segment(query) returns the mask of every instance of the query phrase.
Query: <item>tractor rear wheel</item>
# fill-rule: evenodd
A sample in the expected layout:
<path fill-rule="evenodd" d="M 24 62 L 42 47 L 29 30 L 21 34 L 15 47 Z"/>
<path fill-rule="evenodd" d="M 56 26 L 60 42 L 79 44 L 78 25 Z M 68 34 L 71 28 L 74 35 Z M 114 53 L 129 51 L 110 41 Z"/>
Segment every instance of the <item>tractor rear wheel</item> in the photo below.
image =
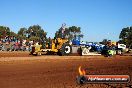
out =
<path fill-rule="evenodd" d="M 66 56 L 72 53 L 72 48 L 70 44 L 66 43 L 64 43 L 59 51 L 59 55 L 64 56 Z"/>

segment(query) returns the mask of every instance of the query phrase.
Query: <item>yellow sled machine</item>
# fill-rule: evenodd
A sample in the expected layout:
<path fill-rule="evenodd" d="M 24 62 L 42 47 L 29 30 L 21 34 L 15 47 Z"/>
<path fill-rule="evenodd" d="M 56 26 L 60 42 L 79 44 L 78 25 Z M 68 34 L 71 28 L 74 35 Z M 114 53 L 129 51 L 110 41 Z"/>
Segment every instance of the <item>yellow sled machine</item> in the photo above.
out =
<path fill-rule="evenodd" d="M 44 45 L 47 47 L 45 48 L 43 48 L 42 45 L 39 44 L 37 45 L 32 46 L 31 54 L 34 55 L 39 55 L 39 56 L 43 54 L 57 54 L 62 56 L 71 54 L 72 50 L 72 48 L 70 44 L 69 44 L 67 39 L 59 38 L 55 38 L 57 39 L 52 39 L 50 44 L 46 45 L 48 44 Z"/>

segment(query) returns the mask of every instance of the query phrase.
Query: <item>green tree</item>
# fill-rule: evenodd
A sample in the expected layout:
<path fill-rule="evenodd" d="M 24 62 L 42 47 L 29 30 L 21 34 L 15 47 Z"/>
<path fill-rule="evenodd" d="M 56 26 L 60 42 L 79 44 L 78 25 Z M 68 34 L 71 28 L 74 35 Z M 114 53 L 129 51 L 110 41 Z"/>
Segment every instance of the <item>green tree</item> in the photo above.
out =
<path fill-rule="evenodd" d="M 60 38 L 58 37 L 62 38 L 62 33 L 64 37 L 69 39 L 70 40 L 71 40 L 77 37 L 83 38 L 83 34 L 81 34 L 81 28 L 80 27 L 72 26 L 71 27 L 63 29 L 62 26 L 57 32 L 56 30 L 55 37 L 56 38 Z M 63 32 L 64 30 L 64 34 Z"/>
<path fill-rule="evenodd" d="M 3 38 L 6 36 L 10 36 L 10 28 L 9 27 L 1 26 L 0 27 L 0 37 L 4 37 Z"/>
<path fill-rule="evenodd" d="M 21 28 L 20 29 L 17 34 L 18 34 L 18 38 L 21 39 L 26 39 L 27 29 L 28 28 L 23 28 L 25 27 Z"/>
<path fill-rule="evenodd" d="M 126 27 L 128 28 L 123 28 L 119 36 L 120 40 L 119 42 L 121 42 L 125 44 L 130 48 L 132 45 L 132 27 Z"/>
<path fill-rule="evenodd" d="M 77 37 L 81 37 L 82 39 L 83 35 L 82 33 L 81 35 L 81 27 L 71 26 L 73 27 L 69 27 L 71 38 L 72 39 L 76 38 Z"/>
<path fill-rule="evenodd" d="M 40 38 L 35 36 L 33 36 L 28 39 L 30 40 L 32 41 L 33 39 L 35 41 L 39 41 Z"/>
<path fill-rule="evenodd" d="M 39 37 L 39 39 L 42 38 L 40 39 L 46 38 L 47 33 L 40 27 L 42 26 L 36 25 L 32 25 L 34 26 L 30 26 L 27 31 L 27 32 L 29 36 L 28 35 L 29 39 L 31 37 Z"/>
<path fill-rule="evenodd" d="M 10 34 L 12 36 L 16 37 L 19 36 L 15 33 L 11 31 Z"/>
<path fill-rule="evenodd" d="M 72 33 L 77 34 L 75 33 L 80 33 L 81 32 L 81 28 L 80 27 L 72 26 L 73 27 L 69 27 L 69 29 Z"/>
<path fill-rule="evenodd" d="M 27 30 L 27 28 L 20 28 L 19 32 L 18 30 L 18 35 L 26 36 Z"/>

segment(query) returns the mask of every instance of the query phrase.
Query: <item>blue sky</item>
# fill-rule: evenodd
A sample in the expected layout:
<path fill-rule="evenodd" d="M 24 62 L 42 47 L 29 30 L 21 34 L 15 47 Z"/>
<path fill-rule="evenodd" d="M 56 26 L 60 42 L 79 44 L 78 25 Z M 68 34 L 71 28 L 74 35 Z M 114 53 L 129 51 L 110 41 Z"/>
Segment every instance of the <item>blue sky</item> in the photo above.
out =
<path fill-rule="evenodd" d="M 132 0 L 0 0 L 1 5 L 0 6 L 0 25 L 2 25 L 10 27 L 12 31 L 16 32 L 17 33 L 20 28 L 23 27 L 28 27 L 35 24 L 39 24 L 48 34 L 47 36 L 54 37 L 54 33 L 59 29 L 62 23 L 66 23 L 67 27 L 75 25 L 81 27 L 82 33 L 84 34 L 84 38 L 81 40 L 92 41 L 101 41 L 105 38 L 110 39 L 114 41 L 118 40 L 119 34 L 121 30 L 123 27 L 132 26 Z"/>

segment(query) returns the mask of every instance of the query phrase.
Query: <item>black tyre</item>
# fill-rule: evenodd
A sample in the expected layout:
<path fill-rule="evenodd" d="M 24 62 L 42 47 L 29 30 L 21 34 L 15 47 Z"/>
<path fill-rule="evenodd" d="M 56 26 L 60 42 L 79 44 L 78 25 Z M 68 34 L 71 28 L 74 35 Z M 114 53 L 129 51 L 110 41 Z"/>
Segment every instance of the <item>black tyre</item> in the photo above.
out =
<path fill-rule="evenodd" d="M 82 48 L 80 46 L 80 49 L 79 47 L 77 51 L 80 56 L 82 56 Z"/>
<path fill-rule="evenodd" d="M 72 53 L 72 48 L 70 44 L 66 43 L 64 43 L 59 51 L 59 55 L 64 56 L 66 56 Z"/>

